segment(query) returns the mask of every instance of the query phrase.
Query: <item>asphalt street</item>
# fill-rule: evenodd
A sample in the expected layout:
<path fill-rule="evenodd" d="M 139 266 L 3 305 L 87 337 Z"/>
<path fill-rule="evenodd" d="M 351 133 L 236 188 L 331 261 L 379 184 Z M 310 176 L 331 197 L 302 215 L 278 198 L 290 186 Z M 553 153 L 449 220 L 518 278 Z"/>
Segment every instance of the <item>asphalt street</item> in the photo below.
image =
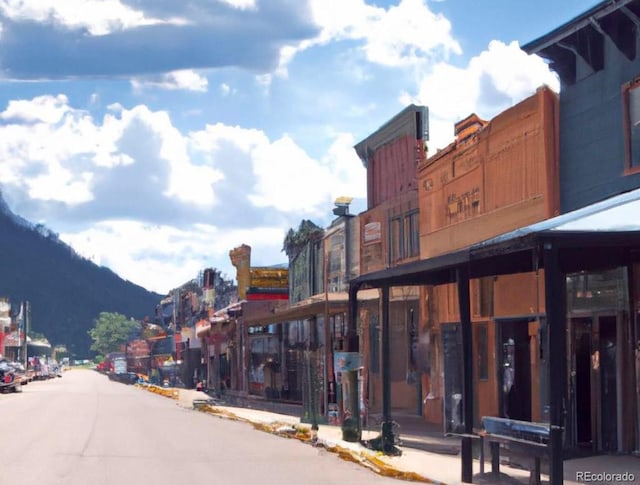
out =
<path fill-rule="evenodd" d="M 337 455 L 312 446 L 259 431 L 244 423 L 227 420 L 181 407 L 173 400 L 140 389 L 111 381 L 105 376 L 90 370 L 69 370 L 62 378 L 32 383 L 24 387 L 22 393 L 0 395 L 0 423 L 1 452 L 0 485 L 126 485 L 235 484 L 322 485 L 399 484 L 398 480 L 379 476 L 360 466 L 340 459 Z"/>

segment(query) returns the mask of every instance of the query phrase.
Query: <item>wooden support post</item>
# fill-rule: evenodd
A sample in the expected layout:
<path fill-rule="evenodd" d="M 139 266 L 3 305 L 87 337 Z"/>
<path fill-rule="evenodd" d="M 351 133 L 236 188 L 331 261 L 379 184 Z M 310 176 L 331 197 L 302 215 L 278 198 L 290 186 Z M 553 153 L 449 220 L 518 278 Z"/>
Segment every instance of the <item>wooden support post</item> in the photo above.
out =
<path fill-rule="evenodd" d="M 559 485 L 563 483 L 563 436 L 565 412 L 564 407 L 565 400 L 566 350 L 566 283 L 565 276 L 560 270 L 558 249 L 553 242 L 548 241 L 543 244 L 544 269 L 545 275 L 545 303 L 548 333 L 549 350 L 548 355 L 549 385 L 550 429 L 550 485 Z"/>
<path fill-rule="evenodd" d="M 491 458 L 491 463 L 492 475 L 497 479 L 500 473 L 500 451 L 499 453 L 500 443 L 493 441 L 490 442 Z"/>
<path fill-rule="evenodd" d="M 461 440 L 461 478 L 463 482 L 471 483 L 473 475 L 473 461 L 472 446 L 473 420 L 474 401 L 473 388 L 473 353 L 472 330 L 470 306 L 469 271 L 467 267 L 459 267 L 456 272 L 462 340 L 463 379 L 462 400 L 465 436 Z"/>

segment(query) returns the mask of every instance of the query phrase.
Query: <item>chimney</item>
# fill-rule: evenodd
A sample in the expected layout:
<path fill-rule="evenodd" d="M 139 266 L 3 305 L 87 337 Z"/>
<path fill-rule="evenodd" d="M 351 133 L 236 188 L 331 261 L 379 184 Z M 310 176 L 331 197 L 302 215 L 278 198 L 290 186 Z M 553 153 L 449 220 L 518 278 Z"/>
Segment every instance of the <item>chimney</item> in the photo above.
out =
<path fill-rule="evenodd" d="M 455 133 L 456 139 L 456 143 L 460 143 L 464 141 L 480 131 L 488 124 L 488 122 L 479 118 L 475 113 L 470 115 L 466 118 L 458 122 L 454 126 Z"/>

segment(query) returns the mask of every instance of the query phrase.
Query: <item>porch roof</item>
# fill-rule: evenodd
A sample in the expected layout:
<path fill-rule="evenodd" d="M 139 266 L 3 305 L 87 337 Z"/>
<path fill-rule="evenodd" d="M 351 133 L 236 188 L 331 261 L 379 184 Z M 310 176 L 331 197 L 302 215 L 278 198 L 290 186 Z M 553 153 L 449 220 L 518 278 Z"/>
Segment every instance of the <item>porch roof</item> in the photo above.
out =
<path fill-rule="evenodd" d="M 240 300 L 214 312 L 210 319 L 211 323 L 217 323 L 226 322 L 230 320 L 236 314 L 242 310 L 242 304 L 246 302 L 246 300 Z"/>
<path fill-rule="evenodd" d="M 562 215 L 511 231 L 464 248 L 430 258 L 359 276 L 351 281 L 351 288 L 420 285 L 436 285 L 456 282 L 456 268 L 468 266 L 471 278 L 532 271 L 543 266 L 540 248 L 542 244 L 553 243 L 559 248 L 562 272 L 568 273 L 583 270 L 603 268 L 640 260 L 640 188 Z"/>
<path fill-rule="evenodd" d="M 330 315 L 347 311 L 348 307 L 348 292 L 339 292 L 337 293 L 331 293 L 315 295 L 294 304 L 280 309 L 275 308 L 273 313 L 252 318 L 245 318 L 244 323 L 251 326 L 267 325 L 277 323 L 281 323 L 309 318 L 319 314 L 324 314 L 326 310 Z"/>

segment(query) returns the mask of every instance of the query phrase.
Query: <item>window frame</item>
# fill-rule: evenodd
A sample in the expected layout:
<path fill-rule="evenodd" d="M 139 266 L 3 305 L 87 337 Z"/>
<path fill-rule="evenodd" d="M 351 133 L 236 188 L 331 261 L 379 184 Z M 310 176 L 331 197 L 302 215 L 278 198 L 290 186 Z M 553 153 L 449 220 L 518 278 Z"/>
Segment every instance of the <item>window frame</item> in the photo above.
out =
<path fill-rule="evenodd" d="M 489 381 L 489 332 L 488 325 L 486 322 L 483 322 L 475 324 L 475 334 L 474 338 L 476 345 L 476 369 L 478 381 Z"/>
<path fill-rule="evenodd" d="M 388 227 L 388 261 L 391 266 L 410 258 L 418 257 L 420 254 L 419 213 L 419 209 L 413 209 L 400 215 L 389 218 Z"/>
<path fill-rule="evenodd" d="M 419 234 L 419 211 L 416 209 L 408 212 L 405 216 L 405 224 L 407 232 L 405 239 L 406 249 L 405 253 L 407 258 L 415 257 L 420 255 Z"/>
<path fill-rule="evenodd" d="M 403 233 L 404 225 L 402 216 L 397 216 L 389 219 L 389 252 L 388 256 L 389 262 L 392 265 L 404 259 L 404 237 Z"/>
<path fill-rule="evenodd" d="M 622 99 L 623 123 L 625 150 L 625 154 L 624 175 L 628 175 L 640 173 L 640 113 L 638 113 L 638 119 L 639 125 L 638 136 L 639 140 L 638 147 L 637 161 L 634 165 L 632 137 L 632 126 L 630 100 L 631 100 L 631 93 L 635 91 L 638 96 L 640 96 L 640 75 L 622 86 Z"/>

